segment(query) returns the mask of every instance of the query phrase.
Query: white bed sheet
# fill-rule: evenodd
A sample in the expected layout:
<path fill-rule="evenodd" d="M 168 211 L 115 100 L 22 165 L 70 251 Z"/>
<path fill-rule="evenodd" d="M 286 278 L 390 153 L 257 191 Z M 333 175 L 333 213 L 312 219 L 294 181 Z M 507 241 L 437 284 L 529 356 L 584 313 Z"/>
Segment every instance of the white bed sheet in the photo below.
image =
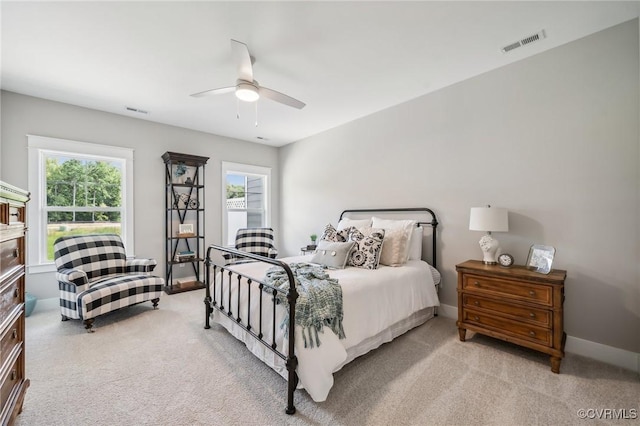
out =
<path fill-rule="evenodd" d="M 425 261 L 412 260 L 399 267 L 380 266 L 376 271 L 350 267 L 340 270 L 329 270 L 330 277 L 338 279 L 343 291 L 344 327 L 346 339 L 339 339 L 328 327 L 319 335 L 321 346 L 313 348 L 305 348 L 300 326 L 296 326 L 296 343 L 295 348 L 298 361 L 297 373 L 300 380 L 299 387 L 304 387 L 314 401 L 324 401 L 333 385 L 333 373 L 357 356 L 361 355 L 411 328 L 422 323 L 431 316 L 433 311 L 425 309 L 440 306 L 431 268 Z M 247 333 L 233 320 L 214 309 L 212 318 L 237 338 L 245 343 L 251 352 L 284 377 L 288 378 L 284 361 Z M 232 267 L 237 271 L 260 280 L 264 278 L 265 272 L 271 265 L 260 263 L 249 263 Z M 263 303 L 263 333 L 267 342 L 271 342 L 271 303 Z M 253 286 L 251 299 L 251 325 L 256 332 L 259 316 L 257 307 L 259 303 L 259 290 Z M 276 326 L 276 342 L 282 353 L 287 354 L 288 337 Z M 240 315 L 245 325 L 247 317 L 247 287 L 242 285 Z M 235 276 L 231 288 L 231 301 L 233 317 L 237 318 L 237 285 Z M 300 262 L 310 262 L 312 255 L 278 259 L 287 263 Z M 223 304 L 227 311 L 229 285 L 225 276 Z M 286 311 L 279 305 L 276 310 L 276 323 L 280 324 Z M 215 299 L 220 300 L 221 290 L 219 276 Z M 264 293 L 263 300 L 268 300 L 270 296 Z"/>

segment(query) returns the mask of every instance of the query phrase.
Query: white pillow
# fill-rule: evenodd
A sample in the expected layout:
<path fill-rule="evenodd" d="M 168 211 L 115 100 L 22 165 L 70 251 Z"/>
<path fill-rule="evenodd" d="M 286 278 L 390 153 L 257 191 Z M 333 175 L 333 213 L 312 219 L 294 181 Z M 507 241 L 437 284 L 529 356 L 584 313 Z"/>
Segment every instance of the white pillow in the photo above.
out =
<path fill-rule="evenodd" d="M 339 221 L 337 227 L 337 231 L 342 230 L 350 227 L 361 228 L 366 228 L 371 227 L 372 219 L 354 219 L 344 218 Z"/>
<path fill-rule="evenodd" d="M 405 263 L 409 257 L 409 248 L 411 244 L 412 236 L 412 231 L 415 226 L 416 228 L 416 220 L 400 220 L 384 219 L 373 216 L 372 221 L 372 228 L 381 228 L 386 230 L 399 229 L 403 229 L 407 231 L 409 235 L 408 238 L 408 244 L 406 245 L 406 249 L 403 256 Z"/>
<path fill-rule="evenodd" d="M 383 265 L 392 266 L 400 266 L 406 263 L 406 254 L 409 243 L 409 230 L 400 228 L 396 229 L 390 229 L 385 231 L 381 255 L 379 263 Z"/>
<path fill-rule="evenodd" d="M 409 260 L 422 260 L 422 251 L 423 231 L 423 227 L 418 226 L 413 229 L 412 234 L 410 241 L 409 252 Z"/>

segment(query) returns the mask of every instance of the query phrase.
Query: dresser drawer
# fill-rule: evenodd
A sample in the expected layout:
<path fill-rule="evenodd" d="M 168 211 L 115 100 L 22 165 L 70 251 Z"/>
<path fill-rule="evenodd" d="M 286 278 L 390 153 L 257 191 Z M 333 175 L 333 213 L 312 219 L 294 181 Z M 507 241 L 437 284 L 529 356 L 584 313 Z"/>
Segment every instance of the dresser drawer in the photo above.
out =
<path fill-rule="evenodd" d="M 4 376 L 4 380 L 0 386 L 0 400 L 3 408 L 9 400 L 13 389 L 21 382 L 22 378 L 22 372 L 20 366 L 21 359 L 19 356 L 10 367 Z"/>
<path fill-rule="evenodd" d="M 509 281 L 493 278 L 471 275 L 465 275 L 463 283 L 463 290 L 474 293 L 481 294 L 487 294 L 507 298 L 538 303 L 548 306 L 552 306 L 553 301 L 552 294 L 552 286 L 534 284 L 515 281 Z"/>
<path fill-rule="evenodd" d="M 463 297 L 463 303 L 466 308 L 479 308 L 485 310 L 489 310 L 508 317 L 544 327 L 551 327 L 551 312 L 547 310 L 538 308 L 518 306 L 511 303 L 507 303 L 503 302 L 486 299 L 478 296 L 466 294 Z"/>
<path fill-rule="evenodd" d="M 18 305 L 24 302 L 23 298 L 25 293 L 21 290 L 24 284 L 24 274 L 17 276 L 10 282 L 3 286 L 0 292 L 0 323 L 4 322 L 13 312 Z"/>
<path fill-rule="evenodd" d="M 520 338 L 547 346 L 552 346 L 552 332 L 548 329 L 543 328 L 517 321 L 512 321 L 508 319 L 479 312 L 465 309 L 464 312 L 464 321 L 473 324 L 484 326 L 498 330 L 500 334 L 510 333 Z"/>
<path fill-rule="evenodd" d="M 19 238 L 11 239 L 0 243 L 0 262 L 3 276 L 15 268 L 24 264 L 23 242 L 24 236 Z"/>
<path fill-rule="evenodd" d="M 0 365 L 3 365 L 8 358 L 14 348 L 19 345 L 23 340 L 24 331 L 22 325 L 21 316 L 18 316 L 14 321 L 5 331 L 4 335 L 0 339 Z"/>

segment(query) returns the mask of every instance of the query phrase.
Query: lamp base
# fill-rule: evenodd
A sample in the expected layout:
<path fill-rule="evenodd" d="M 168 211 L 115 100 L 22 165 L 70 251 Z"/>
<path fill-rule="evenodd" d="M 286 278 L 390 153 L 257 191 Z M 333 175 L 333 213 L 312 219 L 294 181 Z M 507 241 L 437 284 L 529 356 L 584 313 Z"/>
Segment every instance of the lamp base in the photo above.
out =
<path fill-rule="evenodd" d="M 497 264 L 496 254 L 498 250 L 499 246 L 499 242 L 495 239 L 489 234 L 485 234 L 480 240 L 479 243 L 480 247 L 483 252 L 483 264 L 493 265 Z"/>

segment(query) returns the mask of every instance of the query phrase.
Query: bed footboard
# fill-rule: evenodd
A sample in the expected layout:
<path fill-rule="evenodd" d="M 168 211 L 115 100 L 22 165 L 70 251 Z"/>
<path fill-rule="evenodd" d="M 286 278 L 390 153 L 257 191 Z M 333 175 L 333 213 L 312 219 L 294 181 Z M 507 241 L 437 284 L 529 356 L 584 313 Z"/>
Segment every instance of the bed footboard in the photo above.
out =
<path fill-rule="evenodd" d="M 287 264 L 277 260 L 216 245 L 210 245 L 207 250 L 205 265 L 206 293 L 204 301 L 205 307 L 205 329 L 209 329 L 211 316 L 215 309 L 229 318 L 246 332 L 283 360 L 287 369 L 287 377 L 288 386 L 286 414 L 294 414 L 296 410 L 294 403 L 294 393 L 298 383 L 298 378 L 296 372 L 298 362 L 295 353 L 295 306 L 298 295 L 292 271 Z M 285 270 L 290 284 L 287 291 L 272 286 L 260 280 L 249 277 L 233 269 L 233 264 L 229 265 L 212 260 L 216 258 L 223 259 L 223 254 L 232 254 L 238 263 L 250 261 L 260 262 L 280 267 Z M 278 294 L 286 297 L 288 304 L 288 312 L 289 320 L 287 354 L 284 353 L 284 349 L 276 344 L 276 307 Z M 259 290 L 258 296 L 259 318 L 256 324 L 251 321 L 251 286 L 256 286 Z M 267 304 L 271 304 L 273 315 L 270 324 L 263 324 L 263 307 Z M 243 290 L 249 301 L 246 305 L 246 320 L 241 317 L 241 297 Z M 271 340 L 265 339 L 265 327 L 271 327 Z M 236 294 L 232 297 L 231 286 L 235 286 Z M 228 293 L 226 298 L 225 287 Z"/>

